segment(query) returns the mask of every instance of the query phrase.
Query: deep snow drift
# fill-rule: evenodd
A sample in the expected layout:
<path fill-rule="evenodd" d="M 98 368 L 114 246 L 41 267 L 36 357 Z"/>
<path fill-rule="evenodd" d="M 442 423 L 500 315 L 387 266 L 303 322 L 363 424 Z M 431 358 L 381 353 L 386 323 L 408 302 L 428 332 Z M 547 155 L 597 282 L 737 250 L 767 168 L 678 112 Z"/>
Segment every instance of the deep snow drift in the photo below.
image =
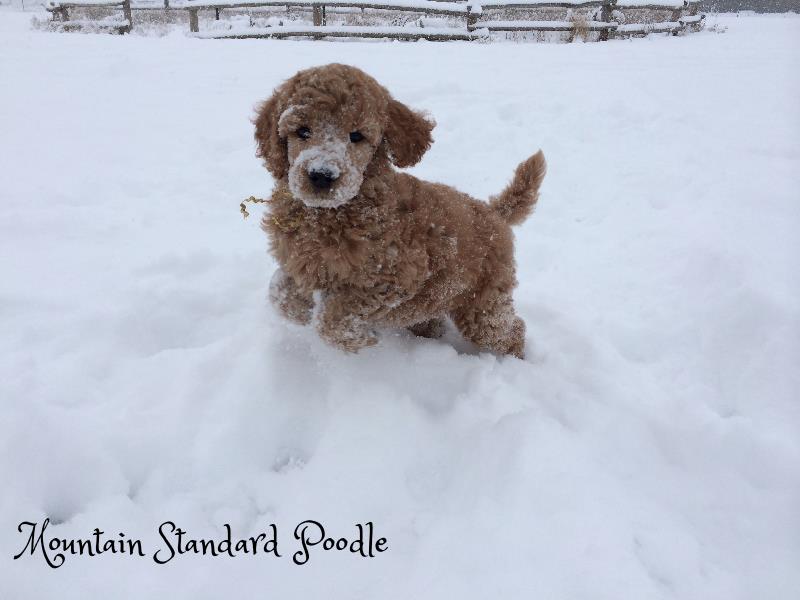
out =
<path fill-rule="evenodd" d="M 0 456 L 3 571 L 0 598 L 148 598 L 171 585 L 172 597 L 221 598 L 232 584 L 237 595 L 279 598 L 603 598 L 792 599 L 800 596 L 800 242 L 800 18 L 722 18 L 728 33 L 574 45 L 214 41 L 31 32 L 27 15 L 3 11 L 0 15 L 0 166 L 0 330 Z M 520 281 L 515 300 L 528 326 L 528 360 L 479 355 L 455 338 L 432 342 L 386 331 L 379 346 L 352 357 L 324 346 L 313 331 L 284 323 L 264 301 L 273 265 L 255 215 L 243 222 L 237 203 L 247 195 L 266 195 L 273 183 L 254 155 L 250 118 L 254 105 L 299 68 L 334 61 L 353 63 L 377 77 L 401 100 L 436 117 L 435 144 L 414 172 L 484 198 L 502 189 L 517 163 L 541 146 L 550 165 L 538 211 L 516 231 Z M 87 537 L 95 527 L 142 539 L 148 553 L 158 547 L 157 525 L 171 519 L 195 537 L 218 537 L 228 522 L 237 536 L 250 536 L 277 524 L 282 557 L 205 558 L 185 555 L 159 567 L 148 557 L 71 557 L 56 571 L 39 556 L 10 560 L 25 544 L 16 526 L 47 517 L 56 537 Z M 372 521 L 390 549 L 372 559 L 319 551 L 302 568 L 292 563 L 294 525 L 313 518 L 337 536 L 353 534 L 355 524 Z"/>

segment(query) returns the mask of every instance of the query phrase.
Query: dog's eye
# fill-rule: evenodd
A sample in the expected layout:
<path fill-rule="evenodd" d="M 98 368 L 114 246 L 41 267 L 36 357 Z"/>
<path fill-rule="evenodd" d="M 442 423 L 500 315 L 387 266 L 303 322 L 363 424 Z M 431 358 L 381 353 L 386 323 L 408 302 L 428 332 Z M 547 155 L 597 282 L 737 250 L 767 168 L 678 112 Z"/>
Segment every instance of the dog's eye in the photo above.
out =
<path fill-rule="evenodd" d="M 358 131 L 354 131 L 349 134 L 349 138 L 352 143 L 357 143 L 363 140 L 364 136 L 359 132 Z"/>
<path fill-rule="evenodd" d="M 311 131 L 309 128 L 305 127 L 299 127 L 296 132 L 297 136 L 303 139 L 309 139 L 311 136 Z"/>

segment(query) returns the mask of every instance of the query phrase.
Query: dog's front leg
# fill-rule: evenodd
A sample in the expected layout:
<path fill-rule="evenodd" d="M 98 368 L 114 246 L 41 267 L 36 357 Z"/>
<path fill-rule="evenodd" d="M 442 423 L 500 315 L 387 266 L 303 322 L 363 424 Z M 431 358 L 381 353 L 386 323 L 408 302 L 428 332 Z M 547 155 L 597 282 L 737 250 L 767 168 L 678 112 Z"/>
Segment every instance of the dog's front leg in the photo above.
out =
<path fill-rule="evenodd" d="M 338 291 L 327 294 L 323 299 L 317 322 L 317 329 L 319 334 L 325 341 L 334 346 L 349 352 L 355 352 L 364 347 L 375 345 L 378 339 L 375 333 L 369 327 L 369 316 L 379 309 L 379 305 L 375 306 L 358 295 L 344 291 Z"/>
<path fill-rule="evenodd" d="M 269 298 L 273 306 L 286 318 L 301 325 L 307 325 L 311 320 L 314 303 L 312 297 L 301 292 L 295 281 L 279 267 L 272 276 L 269 286 Z"/>

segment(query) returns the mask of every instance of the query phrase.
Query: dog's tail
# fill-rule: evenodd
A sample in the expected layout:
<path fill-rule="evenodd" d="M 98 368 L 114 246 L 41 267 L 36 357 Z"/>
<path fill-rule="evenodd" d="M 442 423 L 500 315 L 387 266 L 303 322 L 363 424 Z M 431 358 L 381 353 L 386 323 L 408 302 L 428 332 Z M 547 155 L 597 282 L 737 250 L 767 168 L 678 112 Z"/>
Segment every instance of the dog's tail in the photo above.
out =
<path fill-rule="evenodd" d="M 546 162 L 543 154 L 540 149 L 536 154 L 521 163 L 516 169 L 513 180 L 502 193 L 491 198 L 489 202 L 491 208 L 507 222 L 511 225 L 518 225 L 527 218 L 533 209 L 538 199 L 538 191 L 546 172 Z"/>

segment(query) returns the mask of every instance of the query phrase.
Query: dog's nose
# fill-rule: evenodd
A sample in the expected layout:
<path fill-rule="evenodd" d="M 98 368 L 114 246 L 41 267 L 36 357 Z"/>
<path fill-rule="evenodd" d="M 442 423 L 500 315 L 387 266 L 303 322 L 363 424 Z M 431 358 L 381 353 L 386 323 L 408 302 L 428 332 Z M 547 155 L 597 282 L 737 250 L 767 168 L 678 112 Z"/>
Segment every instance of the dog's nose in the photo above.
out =
<path fill-rule="evenodd" d="M 321 190 L 330 188 L 331 185 L 337 178 L 331 171 L 323 169 L 324 170 L 313 170 L 308 173 L 308 177 L 313 186 L 317 189 Z"/>

